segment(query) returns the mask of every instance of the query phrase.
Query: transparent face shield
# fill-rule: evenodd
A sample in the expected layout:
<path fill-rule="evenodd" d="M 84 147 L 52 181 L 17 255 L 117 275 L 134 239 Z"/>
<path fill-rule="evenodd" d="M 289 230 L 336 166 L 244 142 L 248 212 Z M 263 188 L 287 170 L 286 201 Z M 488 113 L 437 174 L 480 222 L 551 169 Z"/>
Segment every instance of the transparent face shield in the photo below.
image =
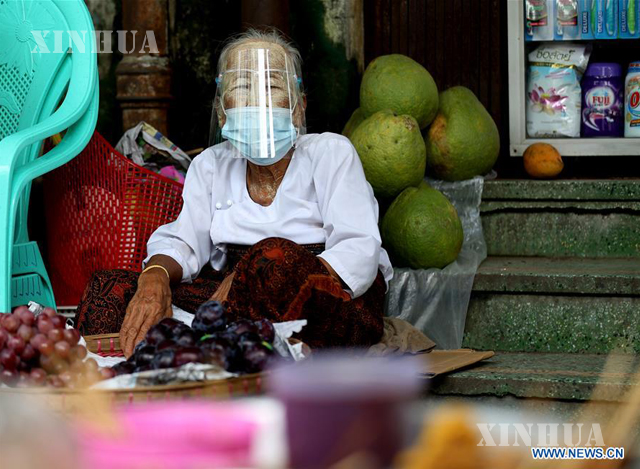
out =
<path fill-rule="evenodd" d="M 212 144 L 225 140 L 229 141 L 233 149 L 232 156 L 245 158 L 258 165 L 271 165 L 288 155 L 299 136 L 306 132 L 302 88 L 299 71 L 294 69 L 290 59 L 279 46 L 260 48 L 239 48 L 231 50 L 227 59 L 226 69 L 221 71 L 216 79 L 217 87 L 213 109 L 211 135 L 217 139 Z"/>

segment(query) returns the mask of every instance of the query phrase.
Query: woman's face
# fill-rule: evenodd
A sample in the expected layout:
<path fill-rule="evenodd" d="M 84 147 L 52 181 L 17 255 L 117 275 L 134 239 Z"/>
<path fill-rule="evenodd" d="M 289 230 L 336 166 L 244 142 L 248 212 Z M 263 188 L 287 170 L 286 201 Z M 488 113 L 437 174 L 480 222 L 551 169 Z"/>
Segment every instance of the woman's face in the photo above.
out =
<path fill-rule="evenodd" d="M 245 43 L 229 51 L 226 70 L 222 78 L 222 90 L 221 103 L 225 110 L 230 108 L 268 106 L 288 109 L 294 106 L 294 125 L 301 125 L 304 115 L 304 106 L 294 76 L 295 71 L 283 48 L 276 44 L 256 41 Z M 218 118 L 222 127 L 226 120 L 223 112 Z"/>

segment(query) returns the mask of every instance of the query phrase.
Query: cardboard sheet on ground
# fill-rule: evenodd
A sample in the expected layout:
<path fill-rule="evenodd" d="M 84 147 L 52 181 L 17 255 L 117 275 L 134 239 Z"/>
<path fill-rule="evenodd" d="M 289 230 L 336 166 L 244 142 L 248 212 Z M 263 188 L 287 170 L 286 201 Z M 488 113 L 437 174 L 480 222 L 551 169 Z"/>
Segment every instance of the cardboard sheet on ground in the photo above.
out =
<path fill-rule="evenodd" d="M 493 351 L 477 351 L 470 349 L 456 349 L 452 350 L 434 350 L 427 353 L 417 354 L 413 357 L 420 362 L 421 374 L 426 378 L 433 378 L 440 375 L 462 369 L 478 363 L 483 360 L 490 358 L 495 355 Z"/>

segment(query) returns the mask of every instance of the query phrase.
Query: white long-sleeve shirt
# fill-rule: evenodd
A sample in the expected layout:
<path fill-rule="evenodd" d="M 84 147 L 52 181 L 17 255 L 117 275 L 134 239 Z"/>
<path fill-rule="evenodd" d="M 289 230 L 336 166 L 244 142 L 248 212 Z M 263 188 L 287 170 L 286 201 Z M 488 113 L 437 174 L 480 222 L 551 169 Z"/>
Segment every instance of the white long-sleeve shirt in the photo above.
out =
<path fill-rule="evenodd" d="M 347 291 L 355 298 L 361 295 L 371 286 L 380 268 L 387 284 L 394 273 L 386 252 L 381 246 L 381 239 L 378 227 L 378 206 L 355 149 L 347 138 L 331 133 L 306 135 L 299 138 L 291 161 L 272 203 L 268 206 L 259 205 L 252 200 L 248 192 L 246 182 L 247 159 L 233 157 L 230 142 L 224 142 L 206 149 L 194 159 L 188 171 L 183 192 L 184 205 L 178 218 L 173 222 L 159 227 L 152 235 L 147 243 L 148 256 L 144 262 L 144 266 L 153 255 L 164 254 L 178 262 L 182 268 L 184 282 L 193 281 L 207 262 L 218 271 L 226 266 L 226 244 L 252 245 L 268 237 L 282 237 L 300 244 L 325 243 L 325 251 L 319 255 L 328 262 L 348 287 Z"/>

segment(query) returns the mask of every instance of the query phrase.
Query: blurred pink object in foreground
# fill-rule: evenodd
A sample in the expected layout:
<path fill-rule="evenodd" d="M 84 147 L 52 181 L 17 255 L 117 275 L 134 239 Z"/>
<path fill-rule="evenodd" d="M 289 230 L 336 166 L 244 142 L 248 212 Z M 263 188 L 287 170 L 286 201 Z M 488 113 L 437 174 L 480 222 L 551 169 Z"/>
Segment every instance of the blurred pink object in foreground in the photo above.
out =
<path fill-rule="evenodd" d="M 173 166 L 169 165 L 160 169 L 159 174 L 180 183 L 184 185 L 185 179 L 184 175 Z"/>
<path fill-rule="evenodd" d="M 251 467 L 251 449 L 258 425 L 246 408 L 232 403 L 218 404 L 191 401 L 138 404 L 120 408 L 115 412 L 115 418 L 120 426 L 116 434 L 102 429 L 98 423 L 80 421 L 76 427 L 77 438 L 82 460 L 81 466 L 93 469 L 139 469 L 143 468 L 174 469 L 229 467 Z"/>

